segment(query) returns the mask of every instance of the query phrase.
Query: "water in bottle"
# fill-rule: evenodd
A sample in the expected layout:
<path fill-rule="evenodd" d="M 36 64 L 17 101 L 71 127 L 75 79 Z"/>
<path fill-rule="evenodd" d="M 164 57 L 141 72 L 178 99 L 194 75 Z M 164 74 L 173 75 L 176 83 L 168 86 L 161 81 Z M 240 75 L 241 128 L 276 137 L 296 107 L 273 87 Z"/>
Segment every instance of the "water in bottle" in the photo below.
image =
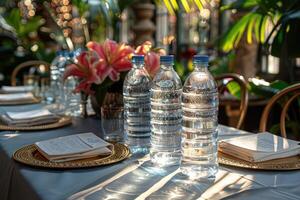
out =
<path fill-rule="evenodd" d="M 65 80 L 63 80 L 63 75 L 65 71 L 66 66 L 61 65 L 60 69 L 60 73 L 62 76 L 60 77 L 62 88 L 61 87 L 60 94 L 61 104 L 65 105 L 64 106 L 64 112 L 66 115 L 73 116 L 77 116 L 77 117 L 82 115 L 82 111 L 83 109 L 81 103 L 81 94 L 79 93 L 75 93 L 74 90 L 79 83 L 80 82 L 79 78 L 72 76 L 69 77 Z M 66 65 L 70 64 L 71 63 L 77 63 L 76 54 L 81 53 L 77 51 L 72 51 L 67 53 L 66 56 Z"/>
<path fill-rule="evenodd" d="M 174 60 L 173 56 L 160 56 L 160 69 L 153 80 L 151 90 L 151 146 L 150 155 L 152 163 L 160 166 L 179 165 L 181 160 L 181 156 L 180 143 L 181 145 L 182 118 L 181 103 L 182 87 L 181 80 L 173 68 Z"/>
<path fill-rule="evenodd" d="M 149 75 L 144 67 L 144 56 L 133 56 L 132 59 L 133 68 L 129 71 L 125 79 L 123 86 L 124 110 L 124 118 L 125 142 L 130 146 L 132 153 L 145 153 L 149 150 L 150 142 L 150 136 L 151 132 L 150 127 L 150 93 L 151 79 Z"/>
<path fill-rule="evenodd" d="M 65 57 L 63 56 L 64 52 L 62 51 L 58 51 L 56 54 L 56 56 L 51 63 L 50 68 L 50 83 L 49 94 L 50 95 L 46 96 L 46 102 L 49 103 L 55 103 L 56 99 L 56 98 L 59 94 L 59 82 L 60 74 L 59 67 L 59 63 L 64 62 L 65 62 Z"/>
<path fill-rule="evenodd" d="M 182 155 L 183 155 L 181 167 L 181 172 L 193 179 L 214 179 L 218 170 L 217 155 L 217 136 L 218 138 L 217 130 L 218 120 L 218 93 L 217 86 L 212 76 L 208 70 L 208 56 L 204 55 L 196 55 L 193 59 L 194 69 L 185 82 L 183 89 L 182 99 L 183 119 L 182 150 Z"/>

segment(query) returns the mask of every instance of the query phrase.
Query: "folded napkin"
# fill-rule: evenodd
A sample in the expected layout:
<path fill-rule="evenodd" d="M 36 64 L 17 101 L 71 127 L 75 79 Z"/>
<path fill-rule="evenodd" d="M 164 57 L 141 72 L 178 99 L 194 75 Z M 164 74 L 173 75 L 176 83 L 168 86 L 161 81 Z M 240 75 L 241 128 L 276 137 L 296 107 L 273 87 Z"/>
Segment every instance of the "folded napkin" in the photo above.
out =
<path fill-rule="evenodd" d="M 6 125 L 10 125 L 20 127 L 26 127 L 30 126 L 47 124 L 52 123 L 59 121 L 60 117 L 50 112 L 49 110 L 42 108 L 43 109 L 38 109 L 34 110 L 19 112 L 8 112 L 0 116 L 1 121 L 3 121 Z"/>
<path fill-rule="evenodd" d="M 294 156 L 300 154 L 300 142 L 284 138 L 275 135 L 267 132 L 263 132 L 263 133 L 241 136 L 223 140 L 219 141 L 219 151 L 220 151 L 226 154 L 231 155 L 240 159 L 245 160 L 251 162 L 259 162 L 281 158 L 289 157 Z"/>
<path fill-rule="evenodd" d="M 0 102 L 4 102 L 19 101 L 33 100 L 35 98 L 33 94 L 28 92 L 29 93 L 20 93 L 4 94 L 0 94 Z"/>
<path fill-rule="evenodd" d="M 32 86 L 2 86 L 2 89 L 1 87 L 2 92 L 7 93 L 15 93 L 24 92 L 28 92 L 33 91 L 34 87 Z"/>
<path fill-rule="evenodd" d="M 94 134 L 95 133 L 85 133 L 67 136 L 55 138 L 53 139 L 37 142 L 35 144 L 39 152 L 46 158 L 50 161 L 57 162 L 62 162 L 81 159 L 94 157 L 99 155 L 103 156 L 110 155 L 113 150 L 113 145 L 103 140 Z"/>

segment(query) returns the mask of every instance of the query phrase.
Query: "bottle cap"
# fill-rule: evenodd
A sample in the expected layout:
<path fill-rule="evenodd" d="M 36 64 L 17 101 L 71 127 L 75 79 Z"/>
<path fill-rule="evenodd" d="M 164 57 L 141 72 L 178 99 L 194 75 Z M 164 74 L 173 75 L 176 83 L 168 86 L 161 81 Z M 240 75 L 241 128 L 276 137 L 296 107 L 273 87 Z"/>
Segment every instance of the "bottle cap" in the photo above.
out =
<path fill-rule="evenodd" d="M 164 56 L 160 56 L 160 62 L 163 63 L 173 63 L 174 61 L 174 56 L 172 55 L 168 55 Z"/>
<path fill-rule="evenodd" d="M 144 62 L 144 56 L 142 55 L 136 55 L 132 56 L 132 61 L 133 63 L 137 63 L 138 62 L 139 63 Z"/>
<path fill-rule="evenodd" d="M 60 50 L 56 52 L 56 56 L 62 56 L 63 55 L 63 51 Z"/>
<path fill-rule="evenodd" d="M 73 58 L 75 55 L 73 51 L 69 51 L 71 52 L 68 52 L 68 57 Z"/>
<path fill-rule="evenodd" d="M 193 63 L 208 63 L 209 61 L 209 56 L 205 55 L 195 55 L 193 58 Z"/>

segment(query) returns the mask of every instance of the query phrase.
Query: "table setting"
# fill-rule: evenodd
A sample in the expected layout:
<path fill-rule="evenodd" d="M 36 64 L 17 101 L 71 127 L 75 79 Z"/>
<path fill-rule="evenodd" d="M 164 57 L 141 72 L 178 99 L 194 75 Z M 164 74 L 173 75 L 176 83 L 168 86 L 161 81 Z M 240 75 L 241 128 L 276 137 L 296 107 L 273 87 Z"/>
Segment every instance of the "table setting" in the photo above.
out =
<path fill-rule="evenodd" d="M 13 105 L 20 104 L 18 105 L 31 104 L 38 103 L 41 101 L 38 97 L 34 96 L 31 92 L 23 92 L 21 93 L 16 93 L 0 94 L 0 105 Z"/>
<path fill-rule="evenodd" d="M 58 82 L 48 88 L 53 99 L 22 106 L 18 101 L 35 97 L 26 87 L 3 89 L 10 92 L 0 94 L 0 189 L 0 199 L 176 199 L 255 199 L 259 198 L 286 199 L 299 199 L 300 185 L 293 181 L 300 179 L 300 147 L 298 142 L 266 132 L 260 133 L 253 133 L 218 124 L 218 92 L 213 78 L 207 70 L 209 56 L 203 55 L 195 55 L 193 61 L 195 69 L 183 85 L 173 68 L 174 56 L 148 52 L 144 56 L 137 53 L 151 44 L 146 43 L 136 49 L 107 39 L 102 45 L 94 42 L 87 43 L 88 50 L 80 53 L 76 56 L 77 62 L 66 64 Z M 93 116 L 87 115 L 88 96 L 98 99 L 98 109 Z M 108 70 L 105 77 L 93 72 L 91 66 L 96 66 L 98 70 Z M 101 54 L 105 46 L 112 46 L 111 52 L 105 52 L 116 57 Z M 117 95 L 114 87 L 121 82 L 123 91 Z M 152 78 L 145 66 L 156 70 Z M 14 102 L 11 106 L 2 105 L 1 101 Z M 121 60 L 122 68 L 115 64 L 114 60 Z M 121 79 L 123 71 L 127 71 L 125 78 Z M 106 57 L 104 64 L 101 56 Z"/>

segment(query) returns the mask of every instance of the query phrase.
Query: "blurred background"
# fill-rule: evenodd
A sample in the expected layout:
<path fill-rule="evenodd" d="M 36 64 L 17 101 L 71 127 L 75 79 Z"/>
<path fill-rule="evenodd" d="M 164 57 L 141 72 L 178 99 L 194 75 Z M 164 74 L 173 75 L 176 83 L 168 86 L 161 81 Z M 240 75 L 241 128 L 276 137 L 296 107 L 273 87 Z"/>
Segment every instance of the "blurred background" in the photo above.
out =
<path fill-rule="evenodd" d="M 176 56 L 175 68 L 183 81 L 193 69 L 192 58 L 194 54 L 208 54 L 210 58 L 210 70 L 214 76 L 229 73 L 236 73 L 241 75 L 245 78 L 250 96 L 248 111 L 243 128 L 247 130 L 254 131 L 258 129 L 260 115 L 269 98 L 279 91 L 300 80 L 300 36 L 300 2 L 295 0 L 169 0 L 28 0 L 0 0 L 0 81 L 1 85 L 9 84 L 12 71 L 19 64 L 28 60 L 41 60 L 51 63 L 57 51 L 62 50 L 72 51 L 85 48 L 85 44 L 91 40 L 100 42 L 108 38 L 135 46 L 139 45 L 146 41 L 151 41 L 156 48 L 164 48 L 168 53 Z M 234 113 L 234 108 L 238 106 L 235 99 L 240 99 L 241 89 L 239 85 L 233 81 L 227 84 L 225 93 L 221 95 L 230 99 L 220 110 L 220 122 L 227 124 L 235 123 L 239 118 L 239 114 Z M 286 126 L 300 135 L 300 127 L 298 121 L 292 121 Z M 279 133 L 279 125 L 275 123 L 271 131 Z M 274 115 L 272 120 L 276 121 L 279 116 Z"/>

